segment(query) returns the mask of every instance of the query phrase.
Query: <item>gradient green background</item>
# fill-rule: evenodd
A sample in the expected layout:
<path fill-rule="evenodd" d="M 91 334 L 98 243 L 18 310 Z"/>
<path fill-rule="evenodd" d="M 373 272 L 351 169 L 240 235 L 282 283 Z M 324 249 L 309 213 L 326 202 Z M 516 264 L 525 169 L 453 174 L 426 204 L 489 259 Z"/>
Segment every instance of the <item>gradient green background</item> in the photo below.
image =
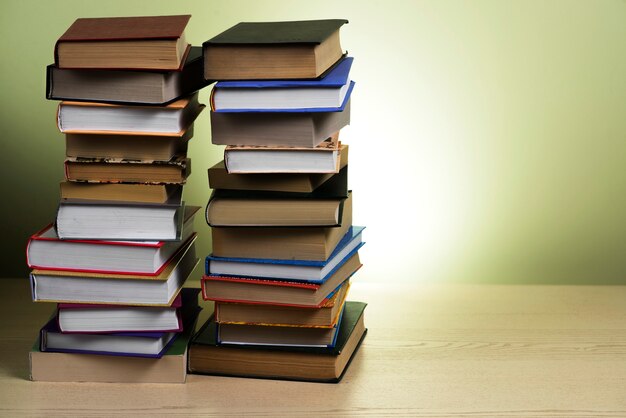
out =
<path fill-rule="evenodd" d="M 77 17 L 176 14 L 193 14 L 186 34 L 195 46 L 240 21 L 262 21 L 345 18 L 351 22 L 342 29 L 342 44 L 355 59 L 352 76 L 357 83 L 353 96 L 352 124 L 341 133 L 343 141 L 350 144 L 350 186 L 354 191 L 354 223 L 368 226 L 359 281 L 430 281 L 576 283 L 626 283 L 626 1 L 318 1 L 59 1 L 1 0 L 0 5 L 0 95 L 2 135 L 2 277 L 26 276 L 25 247 L 29 235 L 53 220 L 58 200 L 58 183 L 63 177 L 64 139 L 55 127 L 56 102 L 45 100 L 45 66 L 52 62 L 54 42 Z M 194 170 L 184 194 L 189 204 L 205 205 L 209 195 L 206 169 L 221 158 L 222 148 L 210 144 L 209 116 L 207 111 L 199 117 L 190 150 Z M 199 252 L 202 257 L 210 252 L 210 230 L 198 216 Z M 204 89 L 200 97 L 205 103 L 210 89 Z"/>

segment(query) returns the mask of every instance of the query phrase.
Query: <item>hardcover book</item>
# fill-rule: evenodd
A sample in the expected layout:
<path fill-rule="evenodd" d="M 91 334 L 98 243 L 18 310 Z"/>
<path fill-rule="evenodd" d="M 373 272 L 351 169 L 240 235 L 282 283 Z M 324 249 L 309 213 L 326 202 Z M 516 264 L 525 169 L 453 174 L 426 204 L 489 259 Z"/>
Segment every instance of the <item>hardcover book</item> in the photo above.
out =
<path fill-rule="evenodd" d="M 164 204 L 171 204 L 180 205 L 182 201 L 182 185 L 178 184 L 159 184 L 137 183 L 102 183 L 70 181 L 64 181 L 60 183 L 60 194 L 62 200 L 84 200 L 107 201 Z"/>
<path fill-rule="evenodd" d="M 184 61 L 184 57 L 189 51 L 190 45 L 185 41 L 184 30 L 192 15 L 178 15 L 172 16 L 111 17 L 95 18 L 78 18 L 58 40 L 55 46 L 55 62 L 59 68 L 128 69 L 172 70 L 179 69 Z"/>
<path fill-rule="evenodd" d="M 189 369 L 191 373 L 232 376 L 324 382 L 339 382 L 344 375 L 367 331 L 364 321 L 364 311 L 366 304 L 361 302 L 347 302 L 339 330 L 335 347 L 331 348 L 287 347 L 265 347 L 241 345 L 235 346 L 219 345 L 217 341 L 217 325 L 213 318 L 206 322 L 192 340 L 189 353 Z"/>

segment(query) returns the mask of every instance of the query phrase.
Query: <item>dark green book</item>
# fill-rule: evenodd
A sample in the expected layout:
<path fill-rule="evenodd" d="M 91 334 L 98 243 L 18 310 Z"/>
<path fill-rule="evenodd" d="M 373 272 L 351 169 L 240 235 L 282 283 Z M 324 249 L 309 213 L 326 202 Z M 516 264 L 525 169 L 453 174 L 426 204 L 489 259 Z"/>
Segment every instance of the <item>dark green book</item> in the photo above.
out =
<path fill-rule="evenodd" d="M 259 378 L 323 382 L 339 382 L 345 373 L 367 332 L 364 322 L 364 312 L 366 304 L 362 302 L 347 302 L 342 318 L 335 347 L 329 348 L 249 346 L 250 345 L 217 345 L 217 325 L 213 316 L 204 324 L 192 340 L 189 352 L 189 373 Z"/>

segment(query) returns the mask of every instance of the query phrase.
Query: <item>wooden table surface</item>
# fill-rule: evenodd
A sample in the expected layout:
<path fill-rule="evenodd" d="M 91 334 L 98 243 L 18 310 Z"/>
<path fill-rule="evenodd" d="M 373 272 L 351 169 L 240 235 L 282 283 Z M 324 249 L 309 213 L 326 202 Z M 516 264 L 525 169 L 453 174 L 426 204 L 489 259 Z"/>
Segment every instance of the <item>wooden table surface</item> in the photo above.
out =
<path fill-rule="evenodd" d="M 338 384 L 322 384 L 190 375 L 186 384 L 113 384 L 32 382 L 28 380 L 28 351 L 39 329 L 51 312 L 53 305 L 31 303 L 27 279 L 0 279 L 0 333 L 0 416 L 39 416 L 151 415 L 156 416 L 334 416 L 357 415 L 373 416 L 459 417 L 626 417 L 626 286 L 607 286 L 379 284 L 354 282 L 349 299 L 369 302 L 365 318 L 369 333 L 342 382 Z"/>

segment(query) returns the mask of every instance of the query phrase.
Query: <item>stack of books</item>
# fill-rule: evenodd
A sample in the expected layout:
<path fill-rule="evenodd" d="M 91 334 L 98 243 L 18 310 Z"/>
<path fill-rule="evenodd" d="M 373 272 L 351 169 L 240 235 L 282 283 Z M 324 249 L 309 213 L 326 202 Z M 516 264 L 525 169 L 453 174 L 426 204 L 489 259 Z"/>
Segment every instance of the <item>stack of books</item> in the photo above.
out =
<path fill-rule="evenodd" d="M 185 205 L 182 199 L 182 189 L 190 172 L 187 145 L 193 134 L 193 122 L 205 106 L 198 103 L 197 91 L 209 83 L 203 77 L 202 49 L 191 47 L 185 40 L 184 31 L 191 16 L 171 16 L 77 19 L 55 45 L 55 63 L 47 67 L 47 98 L 61 100 L 57 115 L 58 128 L 66 135 L 65 181 L 61 182 L 61 197 L 55 221 L 30 238 L 27 250 L 33 301 L 59 303 L 54 316 L 42 327 L 39 338 L 30 354 L 31 379 L 48 381 L 185 382 L 187 350 L 198 313 L 198 289 L 181 289 L 197 263 L 194 242 L 193 219 L 199 208 Z"/>
<path fill-rule="evenodd" d="M 190 350 L 190 371 L 197 373 L 317 381 L 339 381 L 366 333 L 363 317 L 365 303 L 347 301 L 351 277 L 361 266 L 358 253 L 364 227 L 352 226 L 352 192 L 348 190 L 348 146 L 339 142 L 339 132 L 350 121 L 350 97 L 355 83 L 348 79 L 353 59 L 344 55 L 339 42 L 339 31 L 345 19 L 289 22 L 241 23 L 204 43 L 205 78 L 219 80 L 211 94 L 212 143 L 226 146 L 223 161 L 209 169 L 209 184 L 213 191 L 206 209 L 207 223 L 212 227 L 213 253 L 206 258 L 205 273 L 201 283 L 203 299 L 215 301 L 215 314 L 193 338 Z"/>

